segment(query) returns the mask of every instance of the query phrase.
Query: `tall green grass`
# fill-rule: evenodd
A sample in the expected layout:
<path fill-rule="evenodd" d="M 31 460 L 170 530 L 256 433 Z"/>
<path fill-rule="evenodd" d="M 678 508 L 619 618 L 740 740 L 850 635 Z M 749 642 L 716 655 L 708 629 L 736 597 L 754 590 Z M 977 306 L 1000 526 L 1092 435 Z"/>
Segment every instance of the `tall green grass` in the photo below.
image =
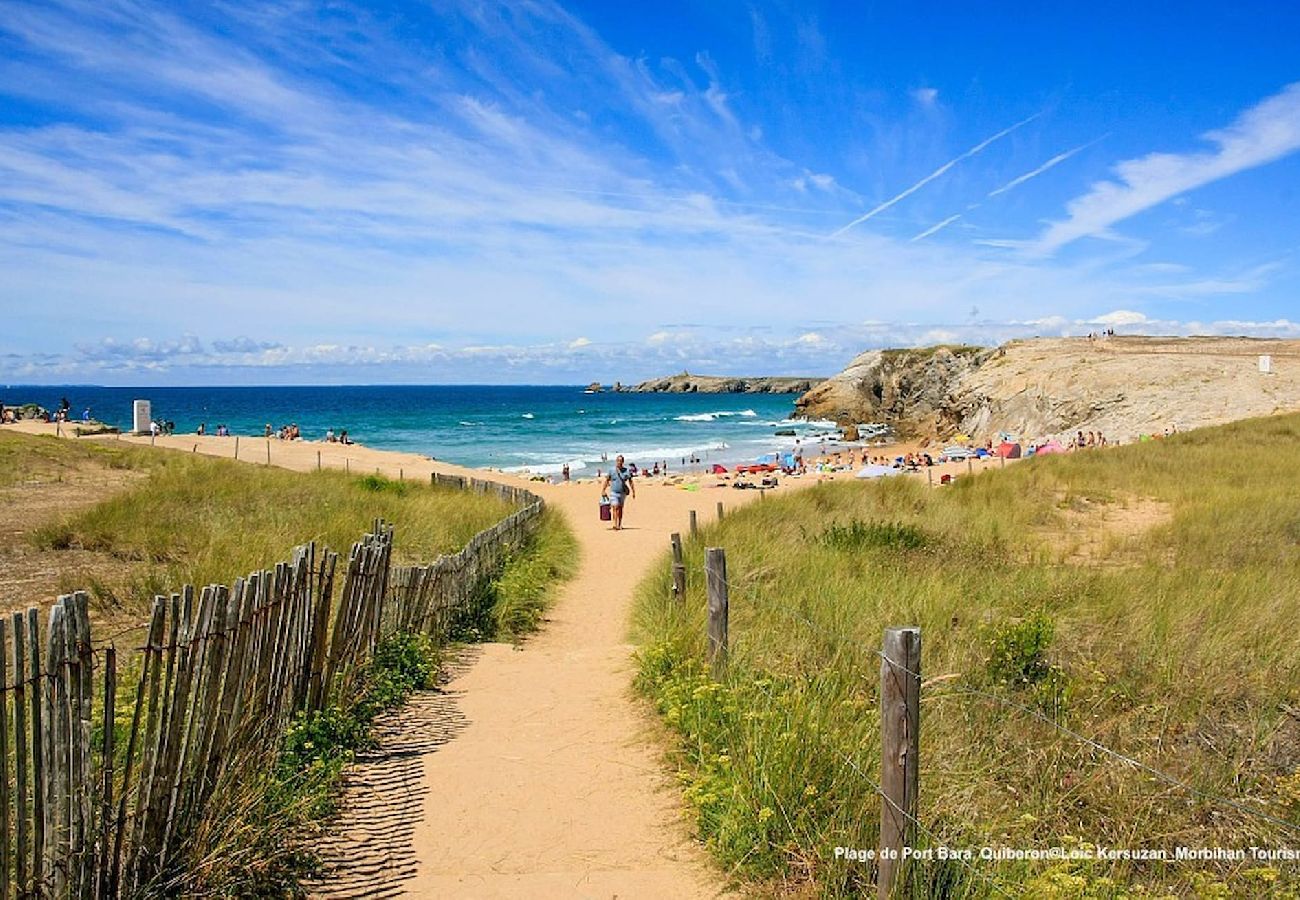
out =
<path fill-rule="evenodd" d="M 34 530 L 32 540 L 45 549 L 85 548 L 130 564 L 132 576 L 127 585 L 92 584 L 98 594 L 120 592 L 126 596 L 99 597 L 130 606 L 144 605 L 154 593 L 178 589 L 183 584 L 225 583 L 286 558 L 293 547 L 314 540 L 345 557 L 353 544 L 380 517 L 396 526 L 395 563 L 428 563 L 441 554 L 458 550 L 473 535 L 509 514 L 513 507 L 495 496 L 373 475 L 357 476 L 329 470 L 305 474 L 181 453 L 76 446 L 78 455 L 91 451 L 81 462 L 142 468 L 148 476 L 90 508 Z"/>
<path fill-rule="evenodd" d="M 702 837 L 729 870 L 766 886 L 809 888 L 830 896 L 861 894 L 875 878 L 869 865 L 834 859 L 834 847 L 874 847 L 880 803 L 872 783 L 879 770 L 877 697 L 882 629 L 893 624 L 922 626 L 924 676 L 921 763 L 921 844 L 1032 846 L 1297 846 L 1297 834 L 1129 767 L 978 691 L 1024 706 L 1198 788 L 1300 825 L 1300 470 L 1300 415 L 1243 422 L 1140 445 L 1033 460 L 934 489 L 912 479 L 826 484 L 746 507 L 685 546 L 690 586 L 684 605 L 670 600 L 668 560 L 639 588 L 635 631 L 643 647 L 638 684 L 680 735 L 675 758 Z M 974 862 L 919 863 L 910 870 L 912 896 L 1127 896 L 1136 892 L 1295 897 L 1296 865 Z M 726 547 L 729 567 L 731 662 L 725 679 L 714 684 L 704 669 L 704 546 Z M 1113 534 L 1079 554 L 1082 538 L 1126 505 L 1160 513 L 1141 534 Z"/>

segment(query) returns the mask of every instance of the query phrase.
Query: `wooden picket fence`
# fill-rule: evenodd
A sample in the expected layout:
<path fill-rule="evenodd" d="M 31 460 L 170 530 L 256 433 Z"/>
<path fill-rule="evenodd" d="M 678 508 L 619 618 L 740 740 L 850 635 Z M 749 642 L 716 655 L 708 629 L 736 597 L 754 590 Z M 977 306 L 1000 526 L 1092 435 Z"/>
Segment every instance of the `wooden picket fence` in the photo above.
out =
<path fill-rule="evenodd" d="M 154 602 L 127 722 L 117 722 L 118 657 L 112 642 L 101 646 L 93 638 L 84 591 L 58 598 L 43 632 L 36 607 L 0 620 L 0 897 L 124 897 L 178 895 L 195 875 L 185 869 L 198 857 L 191 838 L 220 828 L 218 820 L 248 801 L 249 785 L 261 784 L 295 715 L 348 700 L 357 674 L 383 639 L 405 630 L 445 638 L 451 617 L 535 530 L 543 510 L 542 501 L 528 491 L 484 481 L 434 475 L 434 481 L 481 492 L 495 492 L 519 506 L 518 511 L 472 538 L 465 547 L 426 566 L 392 568 L 393 528 L 381 522 L 353 546 L 335 598 L 337 554 L 310 544 L 296 549 L 290 560 L 227 585 L 191 586 Z"/>

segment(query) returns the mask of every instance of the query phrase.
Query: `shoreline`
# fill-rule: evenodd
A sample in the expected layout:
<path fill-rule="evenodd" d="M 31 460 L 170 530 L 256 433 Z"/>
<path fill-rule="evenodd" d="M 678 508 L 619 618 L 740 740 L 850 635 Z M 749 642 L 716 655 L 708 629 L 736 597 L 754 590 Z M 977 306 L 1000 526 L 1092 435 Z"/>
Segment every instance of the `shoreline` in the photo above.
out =
<path fill-rule="evenodd" d="M 435 473 L 482 479 L 489 478 L 528 489 L 563 490 L 572 486 L 590 485 L 598 481 L 594 473 L 566 481 L 487 467 L 464 466 L 415 453 L 371 447 L 361 443 L 344 444 L 304 439 L 289 441 L 276 438 L 232 436 L 101 434 L 78 437 L 68 431 L 78 423 L 47 423 L 37 420 L 25 420 L 0 426 L 0 432 L 7 430 L 72 440 L 127 443 L 137 446 L 152 446 L 265 465 L 270 451 L 270 464 L 297 471 L 329 469 L 362 474 L 374 473 L 393 478 L 428 478 Z M 806 472 L 800 476 L 774 473 L 778 487 L 806 485 L 828 481 L 854 480 L 859 465 L 847 465 L 842 456 L 899 456 L 922 449 L 917 442 L 880 443 L 825 441 L 826 455 L 811 454 L 805 457 Z M 638 477 L 639 484 L 659 490 L 667 488 L 690 491 L 727 489 L 729 495 L 749 492 L 732 487 L 738 481 L 759 487 L 763 475 L 737 476 L 731 461 L 724 476 L 700 470 L 682 472 L 671 468 L 667 475 Z M 954 479 L 1022 461 L 995 458 L 941 463 L 914 472 L 903 470 L 896 477 L 921 478 L 938 488 L 944 475 Z M 834 466 L 838 455 L 841 468 L 829 470 L 817 468 L 823 465 Z"/>

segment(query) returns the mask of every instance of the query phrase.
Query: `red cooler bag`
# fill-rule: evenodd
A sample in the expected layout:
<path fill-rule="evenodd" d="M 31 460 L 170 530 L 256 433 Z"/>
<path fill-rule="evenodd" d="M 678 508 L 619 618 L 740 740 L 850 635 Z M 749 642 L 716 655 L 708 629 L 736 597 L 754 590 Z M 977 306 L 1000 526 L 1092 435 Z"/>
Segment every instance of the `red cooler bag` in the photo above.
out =
<path fill-rule="evenodd" d="M 599 505 L 599 512 L 600 520 L 605 521 L 610 521 L 612 517 L 611 505 L 607 499 L 602 498 Z"/>

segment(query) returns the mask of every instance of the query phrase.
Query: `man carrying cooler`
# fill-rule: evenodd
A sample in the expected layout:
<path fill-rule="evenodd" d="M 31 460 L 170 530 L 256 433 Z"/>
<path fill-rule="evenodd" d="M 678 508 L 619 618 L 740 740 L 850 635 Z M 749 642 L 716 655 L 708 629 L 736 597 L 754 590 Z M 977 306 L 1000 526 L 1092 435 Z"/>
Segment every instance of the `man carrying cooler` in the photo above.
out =
<path fill-rule="evenodd" d="M 635 497 L 634 478 L 624 466 L 624 457 L 620 454 L 616 459 L 613 467 L 605 478 L 602 485 L 602 496 L 608 498 L 611 508 L 613 524 L 613 530 L 621 530 L 622 526 L 625 502 L 628 497 Z"/>

